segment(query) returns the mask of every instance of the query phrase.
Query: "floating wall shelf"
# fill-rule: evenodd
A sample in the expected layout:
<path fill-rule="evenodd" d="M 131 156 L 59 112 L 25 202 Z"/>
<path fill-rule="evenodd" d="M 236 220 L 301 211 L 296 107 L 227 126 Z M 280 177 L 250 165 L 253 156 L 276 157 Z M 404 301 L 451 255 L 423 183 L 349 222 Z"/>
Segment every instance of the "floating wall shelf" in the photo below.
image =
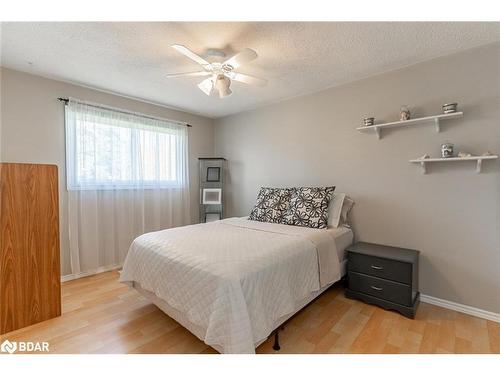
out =
<path fill-rule="evenodd" d="M 419 163 L 422 169 L 422 173 L 425 174 L 426 172 L 426 164 L 436 162 L 443 162 L 466 161 L 476 161 L 476 172 L 479 173 L 481 172 L 482 162 L 484 160 L 490 160 L 499 158 L 497 155 L 489 155 L 487 156 L 482 156 L 460 157 L 442 158 L 438 158 L 416 159 L 410 160 L 410 163 Z"/>
<path fill-rule="evenodd" d="M 372 125 L 355 128 L 359 131 L 374 131 L 379 139 L 381 138 L 381 130 L 385 128 L 408 126 L 428 125 L 429 123 L 433 123 L 435 126 L 436 132 L 440 132 L 440 121 L 449 119 L 458 118 L 463 116 L 463 112 L 453 112 L 455 113 L 437 115 L 407 120 L 403 121 L 399 121 Z"/>

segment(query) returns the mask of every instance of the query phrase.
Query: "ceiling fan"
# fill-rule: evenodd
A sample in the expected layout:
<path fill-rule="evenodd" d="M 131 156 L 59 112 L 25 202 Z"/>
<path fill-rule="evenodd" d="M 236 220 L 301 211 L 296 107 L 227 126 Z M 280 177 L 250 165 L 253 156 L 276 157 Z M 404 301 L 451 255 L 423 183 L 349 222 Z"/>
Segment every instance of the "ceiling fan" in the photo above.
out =
<path fill-rule="evenodd" d="M 175 50 L 201 65 L 203 69 L 199 71 L 167 75 L 167 78 L 173 78 L 187 76 L 210 76 L 197 85 L 206 95 L 211 95 L 218 91 L 220 99 L 230 95 L 232 92 L 230 88 L 231 81 L 236 81 L 251 85 L 263 86 L 267 84 L 267 80 L 236 72 L 234 70 L 244 64 L 256 59 L 258 55 L 254 50 L 247 48 L 223 62 L 209 62 L 183 45 L 176 44 L 172 45 Z M 222 52 L 215 51 L 214 56 L 225 56 Z"/>

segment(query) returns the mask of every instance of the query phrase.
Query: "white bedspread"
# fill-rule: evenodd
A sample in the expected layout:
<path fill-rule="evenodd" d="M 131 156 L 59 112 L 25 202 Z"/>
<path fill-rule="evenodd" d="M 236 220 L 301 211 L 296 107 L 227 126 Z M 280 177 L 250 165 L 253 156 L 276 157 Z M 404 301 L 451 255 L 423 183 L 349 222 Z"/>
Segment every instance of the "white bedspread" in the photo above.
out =
<path fill-rule="evenodd" d="M 285 315 L 293 313 L 296 303 L 326 285 L 340 279 L 340 266 L 334 242 L 328 231 L 277 224 L 264 223 L 237 218 L 233 218 L 206 224 L 193 225 L 144 234 L 133 241 L 126 259 L 120 281 L 125 282 L 138 282 L 143 289 L 150 291 L 184 314 L 190 322 L 205 330 L 204 343 L 221 348 L 224 353 L 254 353 L 255 345 L 267 337 L 275 328 L 275 322 Z"/>

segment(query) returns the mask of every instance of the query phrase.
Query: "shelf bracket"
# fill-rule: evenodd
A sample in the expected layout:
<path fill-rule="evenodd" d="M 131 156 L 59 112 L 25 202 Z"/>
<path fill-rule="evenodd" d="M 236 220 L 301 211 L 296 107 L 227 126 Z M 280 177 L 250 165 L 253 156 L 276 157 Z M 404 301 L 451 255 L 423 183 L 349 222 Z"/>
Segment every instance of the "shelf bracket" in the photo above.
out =
<path fill-rule="evenodd" d="M 436 132 L 438 132 L 439 134 L 440 130 L 440 122 L 439 118 L 435 118 L 434 120 Z"/>
<path fill-rule="evenodd" d="M 379 127 L 375 126 L 374 129 L 376 133 L 378 139 L 382 138 L 381 137 L 381 131 Z"/>
<path fill-rule="evenodd" d="M 476 169 L 476 173 L 481 173 L 482 163 L 482 159 L 478 159 L 477 162 Z"/>
<path fill-rule="evenodd" d="M 421 170 L 422 174 L 426 174 L 427 170 L 426 172 L 426 163 L 422 161 L 421 163 L 420 161 Z"/>

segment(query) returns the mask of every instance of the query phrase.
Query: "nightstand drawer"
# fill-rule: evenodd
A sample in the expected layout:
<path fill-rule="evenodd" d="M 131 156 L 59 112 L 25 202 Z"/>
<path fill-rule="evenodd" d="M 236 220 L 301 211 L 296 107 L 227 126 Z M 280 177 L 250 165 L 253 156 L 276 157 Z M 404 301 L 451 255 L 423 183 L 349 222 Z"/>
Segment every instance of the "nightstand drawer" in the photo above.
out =
<path fill-rule="evenodd" d="M 389 259 L 387 259 L 351 252 L 349 252 L 348 270 L 382 278 L 410 285 L 412 282 L 412 264 Z"/>
<path fill-rule="evenodd" d="M 402 305 L 407 306 L 411 306 L 413 302 L 412 297 L 412 291 L 411 286 L 391 281 L 349 271 L 348 276 L 349 289 L 367 294 L 382 299 Z"/>

